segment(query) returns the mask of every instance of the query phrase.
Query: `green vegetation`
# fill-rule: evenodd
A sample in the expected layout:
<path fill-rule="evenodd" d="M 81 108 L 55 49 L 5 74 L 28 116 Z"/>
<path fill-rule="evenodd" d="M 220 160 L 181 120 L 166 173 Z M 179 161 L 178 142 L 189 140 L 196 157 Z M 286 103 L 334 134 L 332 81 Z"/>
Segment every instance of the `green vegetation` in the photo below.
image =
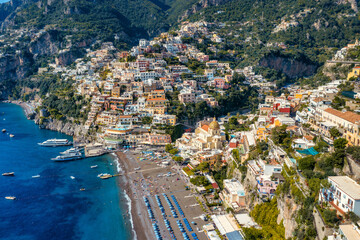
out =
<path fill-rule="evenodd" d="M 247 228 L 243 228 L 244 234 L 245 232 L 246 239 L 257 239 L 278 240 L 285 239 L 285 229 L 282 222 L 279 224 L 277 224 L 277 217 L 279 213 L 277 206 L 277 199 L 273 198 L 270 202 L 268 202 L 256 205 L 252 211 L 251 210 L 251 215 L 254 219 L 263 229 Z"/>

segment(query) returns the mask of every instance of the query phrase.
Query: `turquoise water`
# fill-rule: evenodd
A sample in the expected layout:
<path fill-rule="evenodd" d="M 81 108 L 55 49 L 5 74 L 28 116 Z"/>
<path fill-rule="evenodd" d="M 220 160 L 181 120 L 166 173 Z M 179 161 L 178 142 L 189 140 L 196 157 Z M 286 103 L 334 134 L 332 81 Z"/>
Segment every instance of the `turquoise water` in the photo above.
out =
<path fill-rule="evenodd" d="M 7 172 L 15 172 L 15 177 L 8 177 L 0 176 L 0 239 L 28 240 L 33 239 L 82 239 L 90 240 L 115 239 L 124 240 L 132 238 L 132 230 L 129 216 L 127 212 L 128 204 L 124 194 L 117 188 L 115 178 L 104 180 L 97 178 L 98 173 L 112 173 L 117 172 L 112 155 L 69 162 L 52 162 L 50 158 L 55 157 L 60 151 L 64 151 L 68 147 L 50 148 L 41 147 L 36 144 L 50 138 L 66 138 L 71 139 L 71 137 L 52 131 L 39 129 L 33 122 L 26 119 L 21 107 L 10 104 L 0 103 L 0 130 L 4 128 L 9 132 L 0 134 L 0 173 Z M 4 196 L 17 196 L 16 201 L 6 200 Z M 98 165 L 98 168 L 90 169 L 91 165 Z M 41 178 L 32 178 L 32 176 L 40 174 Z M 14 138 L 9 137 L 8 133 L 15 134 Z M 85 187 L 85 191 L 78 190 Z M 74 175 L 75 179 L 69 177 Z"/>

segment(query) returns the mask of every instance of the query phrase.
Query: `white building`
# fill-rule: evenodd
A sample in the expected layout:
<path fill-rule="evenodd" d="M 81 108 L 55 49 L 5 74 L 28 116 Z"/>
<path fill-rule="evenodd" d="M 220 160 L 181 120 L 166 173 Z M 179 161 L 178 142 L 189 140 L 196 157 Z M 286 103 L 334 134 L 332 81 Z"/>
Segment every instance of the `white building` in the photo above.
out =
<path fill-rule="evenodd" d="M 328 176 L 328 180 L 331 185 L 330 189 L 322 189 L 319 195 L 320 195 L 319 201 L 327 201 L 336 208 L 339 209 L 345 213 L 351 211 L 355 213 L 356 215 L 360 216 L 360 185 L 350 178 L 346 176 Z"/>

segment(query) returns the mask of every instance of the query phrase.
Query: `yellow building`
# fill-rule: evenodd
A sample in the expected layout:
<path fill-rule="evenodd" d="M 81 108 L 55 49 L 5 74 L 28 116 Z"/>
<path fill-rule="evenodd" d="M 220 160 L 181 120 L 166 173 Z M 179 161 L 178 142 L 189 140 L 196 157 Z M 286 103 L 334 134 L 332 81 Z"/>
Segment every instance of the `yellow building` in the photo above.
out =
<path fill-rule="evenodd" d="M 360 66 L 357 66 L 353 68 L 351 72 L 348 73 L 347 80 L 348 80 L 353 77 L 357 78 L 358 76 L 359 78 L 360 72 Z"/>
<path fill-rule="evenodd" d="M 226 139 L 225 134 L 220 130 L 220 126 L 218 122 L 214 119 L 209 125 L 205 124 L 203 124 L 195 130 L 195 138 L 192 139 L 193 146 L 194 146 L 200 150 L 207 149 L 223 149 L 223 142 L 227 140 Z"/>
<path fill-rule="evenodd" d="M 344 135 L 344 138 L 348 139 L 348 144 L 351 145 L 360 146 L 360 115 L 349 111 L 345 112 L 343 112 L 330 108 L 326 108 L 322 113 L 322 120 L 325 121 L 329 122 L 336 125 L 337 127 L 341 129 Z"/>

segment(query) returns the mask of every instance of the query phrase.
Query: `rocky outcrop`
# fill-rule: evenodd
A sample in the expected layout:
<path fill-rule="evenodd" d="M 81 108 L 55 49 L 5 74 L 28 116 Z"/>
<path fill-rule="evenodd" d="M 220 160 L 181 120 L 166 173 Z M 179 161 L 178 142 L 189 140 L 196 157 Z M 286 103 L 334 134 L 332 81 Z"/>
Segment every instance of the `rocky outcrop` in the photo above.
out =
<path fill-rule="evenodd" d="M 56 64 L 63 66 L 68 65 L 74 62 L 77 58 L 82 57 L 83 53 L 84 52 L 80 49 L 72 49 L 68 50 L 63 50 L 59 53 L 57 58 L 55 60 Z"/>
<path fill-rule="evenodd" d="M 300 206 L 296 204 L 294 200 L 291 198 L 287 198 L 289 197 L 285 196 L 281 198 L 279 196 L 277 199 L 277 207 L 279 210 L 279 214 L 277 219 L 277 223 L 280 224 L 282 220 L 285 228 L 285 238 L 287 239 L 293 237 L 293 233 L 297 227 L 297 224 L 294 216 L 295 216 L 296 212 L 299 210 Z"/>
<path fill-rule="evenodd" d="M 51 30 L 44 33 L 38 38 L 30 43 L 29 50 L 32 54 L 37 55 L 51 55 L 56 53 L 59 51 L 60 43 L 61 43 L 57 38 L 58 32 L 53 30 Z"/>
<path fill-rule="evenodd" d="M 318 67 L 317 65 L 306 61 L 294 59 L 290 57 L 273 54 L 272 54 L 265 56 L 259 61 L 259 65 L 264 67 L 268 67 L 269 68 L 274 69 L 283 73 L 288 77 L 291 78 L 296 78 L 307 77 L 311 76 L 315 74 Z"/>
<path fill-rule="evenodd" d="M 343 172 L 347 175 L 353 177 L 356 181 L 360 180 L 360 164 L 356 161 L 349 155 L 347 155 L 346 162 L 345 167 L 344 165 Z"/>
<path fill-rule="evenodd" d="M 35 118 L 35 123 L 39 125 L 41 129 L 46 129 L 56 131 L 72 136 L 74 136 L 78 142 L 86 142 L 86 136 L 88 131 L 84 126 L 80 124 L 76 124 L 69 122 L 65 122 L 60 120 L 52 119 L 41 120 L 37 115 Z"/>
<path fill-rule="evenodd" d="M 216 6 L 227 3 L 228 2 L 232 0 L 200 0 L 199 2 L 193 5 L 190 9 L 186 10 L 184 14 L 182 15 L 181 19 L 185 19 L 189 17 L 189 16 L 198 12 L 204 8 L 206 8 L 212 6 Z"/>
<path fill-rule="evenodd" d="M 14 55 L 6 55 L 2 57 L 0 57 L 0 81 L 2 81 L 8 79 L 13 79 L 26 77 L 29 72 L 29 69 L 31 69 L 31 64 L 33 63 L 33 59 L 32 59 L 30 54 L 25 52 L 25 53 L 18 54 Z"/>
<path fill-rule="evenodd" d="M 348 72 L 351 71 L 352 66 L 353 66 L 352 64 L 336 63 L 332 63 L 326 62 L 322 70 L 322 73 L 326 76 L 330 77 L 331 80 L 342 79 L 346 79 L 347 77 Z"/>

